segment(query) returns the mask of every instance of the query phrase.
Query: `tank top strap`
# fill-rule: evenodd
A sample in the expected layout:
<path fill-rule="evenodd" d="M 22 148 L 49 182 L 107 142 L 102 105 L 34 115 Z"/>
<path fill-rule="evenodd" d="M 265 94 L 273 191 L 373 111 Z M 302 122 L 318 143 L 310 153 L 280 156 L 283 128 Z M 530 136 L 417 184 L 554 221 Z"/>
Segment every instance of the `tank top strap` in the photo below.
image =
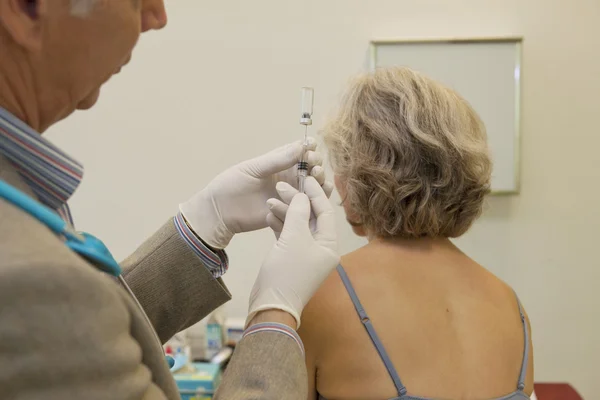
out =
<path fill-rule="evenodd" d="M 524 349 L 522 362 L 517 388 L 522 391 L 525 387 L 525 381 L 528 364 L 530 349 L 529 331 L 523 308 L 518 296 L 515 291 L 515 296 L 518 304 L 519 312 L 523 327 L 524 337 Z"/>
<path fill-rule="evenodd" d="M 384 364 L 396 388 L 400 397 L 405 396 L 407 392 L 406 388 L 402 383 L 398 374 L 374 328 L 355 291 L 344 269 L 341 265 L 338 264 L 337 271 L 348 293 L 360 319 Z"/>

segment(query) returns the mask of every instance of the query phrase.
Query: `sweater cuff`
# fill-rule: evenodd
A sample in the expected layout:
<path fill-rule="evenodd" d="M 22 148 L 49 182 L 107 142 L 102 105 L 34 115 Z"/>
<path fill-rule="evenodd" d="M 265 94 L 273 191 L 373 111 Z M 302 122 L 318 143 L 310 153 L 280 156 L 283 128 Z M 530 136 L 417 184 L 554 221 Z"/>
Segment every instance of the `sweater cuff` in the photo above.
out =
<path fill-rule="evenodd" d="M 177 230 L 185 242 L 200 259 L 213 276 L 216 280 L 217 279 L 224 275 L 228 268 L 228 256 L 224 250 L 216 250 L 211 248 L 198 237 L 190 228 L 181 213 L 178 213 L 174 218 L 174 222 Z"/>
<path fill-rule="evenodd" d="M 286 325 L 277 323 L 259 323 L 252 326 L 245 331 L 242 338 L 244 338 L 247 336 L 263 332 L 274 332 L 286 335 L 295 341 L 298 345 L 303 355 L 304 355 L 304 347 L 302 341 L 296 331 Z"/>

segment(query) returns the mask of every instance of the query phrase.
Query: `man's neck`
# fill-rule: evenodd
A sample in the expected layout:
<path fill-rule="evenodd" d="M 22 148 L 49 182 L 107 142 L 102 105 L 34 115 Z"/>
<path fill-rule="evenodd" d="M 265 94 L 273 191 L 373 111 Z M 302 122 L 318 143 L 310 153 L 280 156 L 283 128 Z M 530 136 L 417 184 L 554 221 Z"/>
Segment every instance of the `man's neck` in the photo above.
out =
<path fill-rule="evenodd" d="M 36 101 L 34 80 L 32 71 L 27 61 L 27 55 L 16 49 L 14 44 L 7 40 L 7 38 L 0 34 L 0 106 L 24 122 L 38 132 L 42 132 L 45 128 L 42 123 L 40 110 Z"/>
<path fill-rule="evenodd" d="M 24 103 L 18 98 L 14 89 L 13 84 L 10 80 L 3 76 L 0 76 L 0 102 L 0 106 L 31 127 L 39 133 L 41 130 L 40 123 L 37 113 L 33 112 L 33 107 Z"/>

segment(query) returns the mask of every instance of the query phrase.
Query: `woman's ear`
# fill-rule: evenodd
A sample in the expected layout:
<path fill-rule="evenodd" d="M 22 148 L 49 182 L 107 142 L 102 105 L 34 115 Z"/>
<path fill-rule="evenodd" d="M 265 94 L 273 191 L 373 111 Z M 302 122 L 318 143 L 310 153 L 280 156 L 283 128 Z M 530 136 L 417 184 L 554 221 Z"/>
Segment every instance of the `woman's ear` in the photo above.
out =
<path fill-rule="evenodd" d="M 368 233 L 356 212 L 354 212 L 349 203 L 343 199 L 342 203 L 346 216 L 346 220 L 351 226 L 355 234 L 362 237 L 367 235 Z"/>
<path fill-rule="evenodd" d="M 334 179 L 334 183 L 337 190 L 342 200 L 341 203 L 342 206 L 346 215 L 346 220 L 351 226 L 355 234 L 362 237 L 367 236 L 367 232 L 360 220 L 356 214 L 352 209 L 350 205 L 347 200 L 347 195 L 346 184 L 342 178 L 335 174 Z"/>
<path fill-rule="evenodd" d="M 36 51 L 42 48 L 42 25 L 48 8 L 47 4 L 49 0 L 4 0 L 0 2 L 0 24 L 13 41 L 28 51 Z"/>
<path fill-rule="evenodd" d="M 363 224 L 361 223 L 356 222 L 349 217 L 347 212 L 346 214 L 347 216 L 347 221 L 351 226 L 354 233 L 358 236 L 363 237 L 367 237 L 368 233 Z"/>

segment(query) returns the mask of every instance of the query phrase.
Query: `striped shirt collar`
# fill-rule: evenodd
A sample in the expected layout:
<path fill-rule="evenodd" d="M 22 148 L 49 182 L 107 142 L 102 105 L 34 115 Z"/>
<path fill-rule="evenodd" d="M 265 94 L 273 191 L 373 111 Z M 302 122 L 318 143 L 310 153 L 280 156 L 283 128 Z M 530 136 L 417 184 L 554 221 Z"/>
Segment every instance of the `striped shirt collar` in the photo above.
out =
<path fill-rule="evenodd" d="M 62 214 L 68 200 L 80 184 L 83 174 L 83 166 L 47 140 L 26 124 L 0 106 L 0 154 L 11 161 L 24 180 L 42 203 Z"/>

